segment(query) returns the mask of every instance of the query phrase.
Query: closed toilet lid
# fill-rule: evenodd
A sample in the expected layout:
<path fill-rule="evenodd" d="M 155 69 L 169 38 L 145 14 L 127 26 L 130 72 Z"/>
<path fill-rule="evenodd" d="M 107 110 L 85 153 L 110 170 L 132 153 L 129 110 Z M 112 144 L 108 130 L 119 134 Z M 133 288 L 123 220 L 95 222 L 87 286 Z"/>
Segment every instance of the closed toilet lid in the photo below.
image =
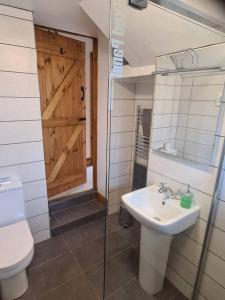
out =
<path fill-rule="evenodd" d="M 22 221 L 17 223 L 6 226 L 0 227 L 0 270 L 9 268 L 14 266 L 20 262 L 32 251 L 34 243 L 33 238 L 28 225 L 27 221 Z"/>

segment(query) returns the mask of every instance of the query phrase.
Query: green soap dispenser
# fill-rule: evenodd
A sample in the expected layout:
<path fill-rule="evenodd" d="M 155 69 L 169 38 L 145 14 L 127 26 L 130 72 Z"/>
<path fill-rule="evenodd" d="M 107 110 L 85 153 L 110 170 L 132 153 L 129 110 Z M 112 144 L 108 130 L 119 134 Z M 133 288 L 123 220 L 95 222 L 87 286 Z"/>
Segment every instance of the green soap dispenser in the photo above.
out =
<path fill-rule="evenodd" d="M 191 208 L 192 203 L 193 195 L 190 190 L 190 185 L 188 185 L 188 187 L 186 191 L 182 193 L 180 202 L 180 206 L 187 209 Z"/>

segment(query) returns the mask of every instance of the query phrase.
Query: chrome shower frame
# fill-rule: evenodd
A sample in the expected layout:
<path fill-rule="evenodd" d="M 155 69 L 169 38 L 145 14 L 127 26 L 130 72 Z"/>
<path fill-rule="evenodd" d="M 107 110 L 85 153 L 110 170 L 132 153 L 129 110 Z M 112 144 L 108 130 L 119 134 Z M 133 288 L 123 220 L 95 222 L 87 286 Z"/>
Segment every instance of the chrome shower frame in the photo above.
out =
<path fill-rule="evenodd" d="M 223 138 L 224 140 L 218 169 L 214 191 L 208 219 L 205 235 L 202 248 L 202 251 L 199 264 L 196 278 L 192 297 L 192 300 L 197 300 L 199 295 L 202 277 L 204 270 L 210 243 L 216 215 L 219 201 L 220 182 L 221 176 L 223 170 L 223 166 L 225 161 L 225 138 Z"/>

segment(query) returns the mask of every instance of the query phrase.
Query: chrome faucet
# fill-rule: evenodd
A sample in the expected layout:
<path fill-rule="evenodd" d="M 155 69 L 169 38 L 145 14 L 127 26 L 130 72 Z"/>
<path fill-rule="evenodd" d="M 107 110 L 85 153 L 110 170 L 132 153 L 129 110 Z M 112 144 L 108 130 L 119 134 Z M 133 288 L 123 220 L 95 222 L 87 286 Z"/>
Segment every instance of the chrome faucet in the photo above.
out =
<path fill-rule="evenodd" d="M 178 192 L 174 193 L 172 189 L 169 187 L 168 187 L 166 183 L 160 183 L 158 192 L 161 193 L 165 193 L 165 198 L 163 200 L 163 204 L 165 204 L 165 200 L 170 199 L 175 199 L 179 200 L 180 199 L 181 191 L 179 190 Z"/>
<path fill-rule="evenodd" d="M 170 198 L 173 194 L 173 192 L 171 188 L 167 187 L 165 183 L 160 183 L 159 190 L 158 189 L 159 193 L 165 193 L 166 197 L 166 198 Z"/>

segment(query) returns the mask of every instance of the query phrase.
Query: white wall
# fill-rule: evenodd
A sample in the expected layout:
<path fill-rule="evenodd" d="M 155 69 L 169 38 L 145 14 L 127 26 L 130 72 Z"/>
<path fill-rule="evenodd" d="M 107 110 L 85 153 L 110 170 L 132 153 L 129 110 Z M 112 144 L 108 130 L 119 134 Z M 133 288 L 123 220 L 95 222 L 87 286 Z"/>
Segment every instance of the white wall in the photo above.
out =
<path fill-rule="evenodd" d="M 22 180 L 23 184 L 25 199 L 25 204 L 28 222 L 35 241 L 35 243 L 50 237 L 47 193 L 45 175 L 41 120 L 39 92 L 37 70 L 36 52 L 34 35 L 33 18 L 31 12 L 0 5 L 0 50 L 1 54 L 0 59 L 0 176 L 17 176 Z"/>
<path fill-rule="evenodd" d="M 142 108 L 152 108 L 154 92 L 154 77 L 149 80 L 149 76 L 144 82 L 139 79 L 118 79 L 113 81 L 112 90 L 111 119 L 110 145 L 109 174 L 109 204 L 108 209 L 109 215 L 119 211 L 121 200 L 121 196 L 131 190 L 132 183 L 133 163 L 134 143 L 136 123 L 136 115 L 137 105 L 141 105 Z"/>

